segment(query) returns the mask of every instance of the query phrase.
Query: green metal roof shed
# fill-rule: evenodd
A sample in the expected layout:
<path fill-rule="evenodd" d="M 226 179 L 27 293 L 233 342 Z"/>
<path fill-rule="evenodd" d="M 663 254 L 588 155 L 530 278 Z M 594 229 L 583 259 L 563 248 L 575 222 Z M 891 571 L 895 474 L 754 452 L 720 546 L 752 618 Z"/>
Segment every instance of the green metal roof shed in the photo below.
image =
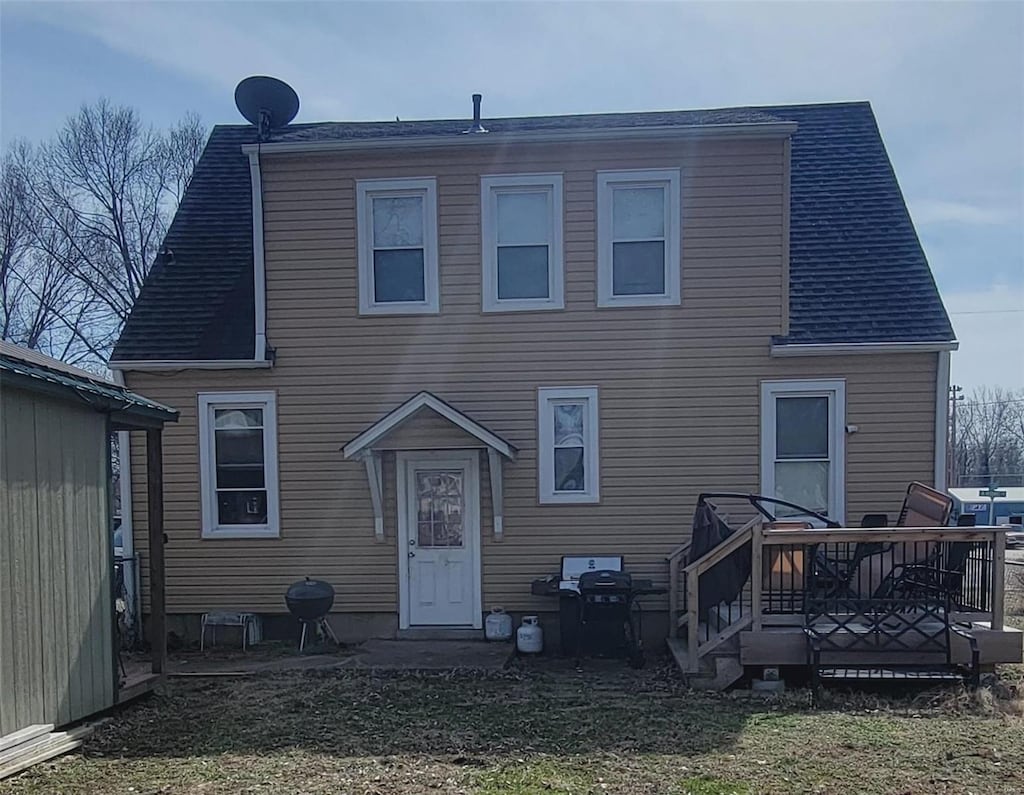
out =
<path fill-rule="evenodd" d="M 66 725 L 115 705 L 124 695 L 119 677 L 114 602 L 110 475 L 110 434 L 116 430 L 146 430 L 150 477 L 155 479 L 150 509 L 158 539 L 162 542 L 161 428 L 165 422 L 177 420 L 177 412 L 138 395 L 113 382 L 9 343 L 0 342 L 0 739 L 33 725 Z M 165 653 L 162 620 L 153 625 L 153 673 L 161 674 Z M 162 543 L 157 543 L 150 557 L 151 578 L 163 588 Z"/>

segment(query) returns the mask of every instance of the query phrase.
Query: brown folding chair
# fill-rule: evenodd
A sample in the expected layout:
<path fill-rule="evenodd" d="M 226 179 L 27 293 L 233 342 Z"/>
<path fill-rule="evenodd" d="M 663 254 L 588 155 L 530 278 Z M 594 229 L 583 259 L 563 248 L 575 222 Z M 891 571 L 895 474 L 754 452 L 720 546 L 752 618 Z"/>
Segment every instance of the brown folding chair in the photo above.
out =
<path fill-rule="evenodd" d="M 908 487 L 905 499 L 897 521 L 896 527 L 944 527 L 948 524 L 953 508 L 953 499 L 948 495 L 919 482 L 912 482 Z"/>

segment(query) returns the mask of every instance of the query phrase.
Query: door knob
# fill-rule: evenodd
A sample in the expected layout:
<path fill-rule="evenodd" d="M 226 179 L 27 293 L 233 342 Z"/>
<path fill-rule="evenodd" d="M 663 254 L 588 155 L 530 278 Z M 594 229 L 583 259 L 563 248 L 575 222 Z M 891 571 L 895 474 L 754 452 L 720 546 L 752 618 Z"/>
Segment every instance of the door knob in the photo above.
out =
<path fill-rule="evenodd" d="M 414 558 L 415 556 L 415 552 L 411 551 L 408 552 L 408 557 L 410 558 Z"/>

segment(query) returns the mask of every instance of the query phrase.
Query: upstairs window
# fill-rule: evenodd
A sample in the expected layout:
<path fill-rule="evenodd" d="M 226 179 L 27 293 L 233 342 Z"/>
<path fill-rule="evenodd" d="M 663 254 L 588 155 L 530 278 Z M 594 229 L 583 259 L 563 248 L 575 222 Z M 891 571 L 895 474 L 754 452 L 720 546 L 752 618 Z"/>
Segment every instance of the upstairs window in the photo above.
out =
<path fill-rule="evenodd" d="M 483 311 L 558 309 L 564 308 L 562 177 L 559 173 L 533 175 L 486 176 L 481 179 L 482 231 L 482 261 Z"/>
<path fill-rule="evenodd" d="M 357 205 L 360 313 L 365 314 L 398 314 L 435 313 L 439 311 L 436 181 L 432 178 L 395 180 L 366 180 L 357 182 Z"/>
<path fill-rule="evenodd" d="M 222 393 L 199 395 L 199 418 L 203 537 L 275 537 L 279 536 L 276 424 L 276 399 L 274 393 Z"/>
<path fill-rule="evenodd" d="M 539 500 L 543 503 L 597 503 L 599 499 L 598 396 L 596 387 L 558 387 L 538 389 L 538 458 Z"/>
<path fill-rule="evenodd" d="M 680 173 L 678 169 L 631 171 L 602 171 L 597 173 L 598 229 L 598 306 L 678 305 L 680 300 Z"/>

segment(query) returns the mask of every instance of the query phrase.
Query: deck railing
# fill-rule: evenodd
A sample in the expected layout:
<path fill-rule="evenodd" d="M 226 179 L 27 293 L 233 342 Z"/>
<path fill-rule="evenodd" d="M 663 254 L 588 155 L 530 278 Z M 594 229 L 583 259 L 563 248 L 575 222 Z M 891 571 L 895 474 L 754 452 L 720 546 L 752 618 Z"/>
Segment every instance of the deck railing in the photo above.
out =
<path fill-rule="evenodd" d="M 797 529 L 791 526 L 774 528 L 755 518 L 700 558 L 692 561 L 687 544 L 669 556 L 670 624 L 676 632 L 685 628 L 690 671 L 698 671 L 700 659 L 744 629 L 760 630 L 766 626 L 802 625 L 808 596 L 836 600 L 876 597 L 923 598 L 928 592 L 947 595 L 956 620 L 987 622 L 995 630 L 1003 629 L 1005 545 L 1005 528 L 981 527 Z M 749 553 L 751 575 L 732 601 L 698 610 L 702 581 L 716 565 L 731 558 L 742 560 Z"/>

